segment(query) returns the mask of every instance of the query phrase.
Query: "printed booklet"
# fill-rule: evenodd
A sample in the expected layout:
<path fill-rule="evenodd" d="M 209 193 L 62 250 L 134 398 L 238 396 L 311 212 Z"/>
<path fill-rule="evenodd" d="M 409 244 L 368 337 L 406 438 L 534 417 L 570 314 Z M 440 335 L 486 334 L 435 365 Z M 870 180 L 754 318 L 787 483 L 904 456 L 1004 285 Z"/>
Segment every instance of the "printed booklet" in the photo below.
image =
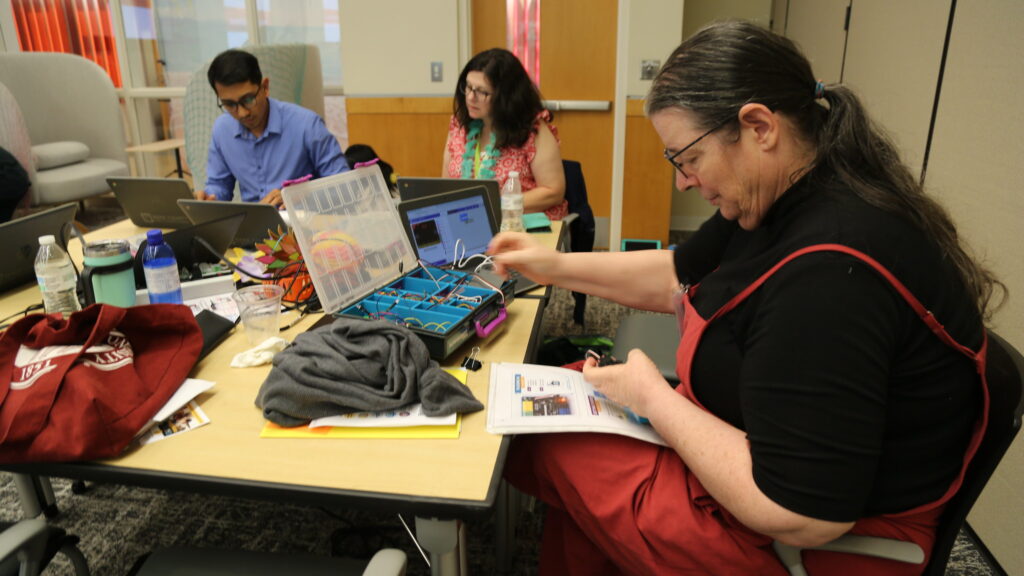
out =
<path fill-rule="evenodd" d="M 581 372 L 551 366 L 495 362 L 491 364 L 489 402 L 487 414 L 487 431 L 496 434 L 518 434 L 560 432 L 593 432 L 618 434 L 661 445 L 667 444 L 648 423 L 628 409 L 611 401 L 598 392 L 584 378 Z"/>

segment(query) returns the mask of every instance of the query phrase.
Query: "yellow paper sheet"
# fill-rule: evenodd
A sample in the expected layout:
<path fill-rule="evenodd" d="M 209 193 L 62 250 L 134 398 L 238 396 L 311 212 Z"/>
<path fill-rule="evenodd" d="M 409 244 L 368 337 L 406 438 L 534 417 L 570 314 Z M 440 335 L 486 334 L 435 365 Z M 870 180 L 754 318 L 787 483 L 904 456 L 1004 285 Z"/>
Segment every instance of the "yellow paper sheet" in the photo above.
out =
<path fill-rule="evenodd" d="M 371 428 L 322 427 L 312 429 L 307 426 L 302 426 L 291 428 L 282 427 L 271 422 L 267 422 L 260 434 L 260 438 L 334 438 L 373 439 L 381 438 L 402 439 L 429 438 L 433 439 L 450 438 L 458 438 L 460 434 L 462 416 L 458 415 L 455 425 L 445 426 L 387 427 Z"/>

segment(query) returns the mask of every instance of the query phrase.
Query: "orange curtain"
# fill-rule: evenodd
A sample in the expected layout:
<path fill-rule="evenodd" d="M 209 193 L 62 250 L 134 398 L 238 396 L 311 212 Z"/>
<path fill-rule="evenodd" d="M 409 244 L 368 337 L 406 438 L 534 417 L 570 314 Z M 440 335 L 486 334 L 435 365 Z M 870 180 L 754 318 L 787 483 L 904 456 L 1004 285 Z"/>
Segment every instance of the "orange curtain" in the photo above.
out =
<path fill-rule="evenodd" d="M 507 12 L 506 25 L 507 45 L 509 50 L 515 54 L 523 64 L 535 84 L 540 85 L 540 0 L 506 0 L 506 8 Z"/>
<path fill-rule="evenodd" d="M 106 70 L 115 86 L 121 87 L 121 77 L 108 4 L 102 0 L 11 0 L 21 50 L 28 52 L 61 52 L 77 54 L 91 60 Z"/>

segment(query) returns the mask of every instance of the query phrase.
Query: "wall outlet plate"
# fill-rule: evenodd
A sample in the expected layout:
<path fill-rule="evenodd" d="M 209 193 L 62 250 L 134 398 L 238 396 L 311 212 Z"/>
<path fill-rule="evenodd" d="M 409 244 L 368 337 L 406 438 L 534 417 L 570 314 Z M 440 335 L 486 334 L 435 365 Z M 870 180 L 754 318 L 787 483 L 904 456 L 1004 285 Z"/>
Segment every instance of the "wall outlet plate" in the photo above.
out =
<path fill-rule="evenodd" d="M 443 62 L 435 61 L 431 63 L 431 82 L 443 82 Z"/>
<path fill-rule="evenodd" d="M 660 66 L 660 60 L 642 60 L 641 67 L 641 80 L 653 80 Z"/>

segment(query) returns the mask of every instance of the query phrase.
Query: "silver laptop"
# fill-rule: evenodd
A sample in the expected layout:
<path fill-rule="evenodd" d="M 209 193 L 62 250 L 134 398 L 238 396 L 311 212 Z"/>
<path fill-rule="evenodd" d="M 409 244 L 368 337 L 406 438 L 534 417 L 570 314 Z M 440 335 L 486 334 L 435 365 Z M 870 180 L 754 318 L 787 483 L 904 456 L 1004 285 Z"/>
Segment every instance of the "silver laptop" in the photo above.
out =
<path fill-rule="evenodd" d="M 401 202 L 416 200 L 430 196 L 463 190 L 470 188 L 482 186 L 485 190 L 488 201 L 488 209 L 492 214 L 498 230 L 500 229 L 501 219 L 500 194 L 499 181 L 494 179 L 484 179 L 474 180 L 451 178 L 408 177 L 400 177 L 396 180 Z"/>
<path fill-rule="evenodd" d="M 190 226 L 191 223 L 176 203 L 180 199 L 193 199 L 192 191 L 185 180 L 174 178 L 111 177 L 106 180 L 126 214 L 136 226 L 147 228 L 178 228 Z"/>
<path fill-rule="evenodd" d="M 245 214 L 245 218 L 239 227 L 231 246 L 237 246 L 247 248 L 253 247 L 256 243 L 265 241 L 269 236 L 268 232 L 272 231 L 276 234 L 279 229 L 286 231 L 287 227 L 278 208 L 268 204 L 242 202 L 208 201 L 189 199 L 178 200 L 178 205 L 192 223 L 196 225 L 237 214 Z"/>
<path fill-rule="evenodd" d="M 471 256 L 485 254 L 490 241 L 499 228 L 490 208 L 486 190 L 478 185 L 470 188 L 403 201 L 397 206 L 404 229 L 419 260 L 425 265 L 442 267 L 451 265 L 464 271 L 473 271 L 483 262 L 484 258 Z M 516 276 L 515 293 L 520 294 L 534 288 L 539 284 L 521 276 Z M 492 272 L 486 272 L 484 276 L 493 276 Z M 498 281 L 495 277 L 487 280 Z"/>
<path fill-rule="evenodd" d="M 72 229 L 72 223 L 77 210 L 77 204 L 69 203 L 63 205 L 0 224 L 0 244 L 7 255 L 0 269 L 0 292 L 4 292 L 32 282 L 35 278 L 34 263 L 39 247 L 38 238 L 45 235 L 54 235 L 59 245 L 66 250 Z"/>

